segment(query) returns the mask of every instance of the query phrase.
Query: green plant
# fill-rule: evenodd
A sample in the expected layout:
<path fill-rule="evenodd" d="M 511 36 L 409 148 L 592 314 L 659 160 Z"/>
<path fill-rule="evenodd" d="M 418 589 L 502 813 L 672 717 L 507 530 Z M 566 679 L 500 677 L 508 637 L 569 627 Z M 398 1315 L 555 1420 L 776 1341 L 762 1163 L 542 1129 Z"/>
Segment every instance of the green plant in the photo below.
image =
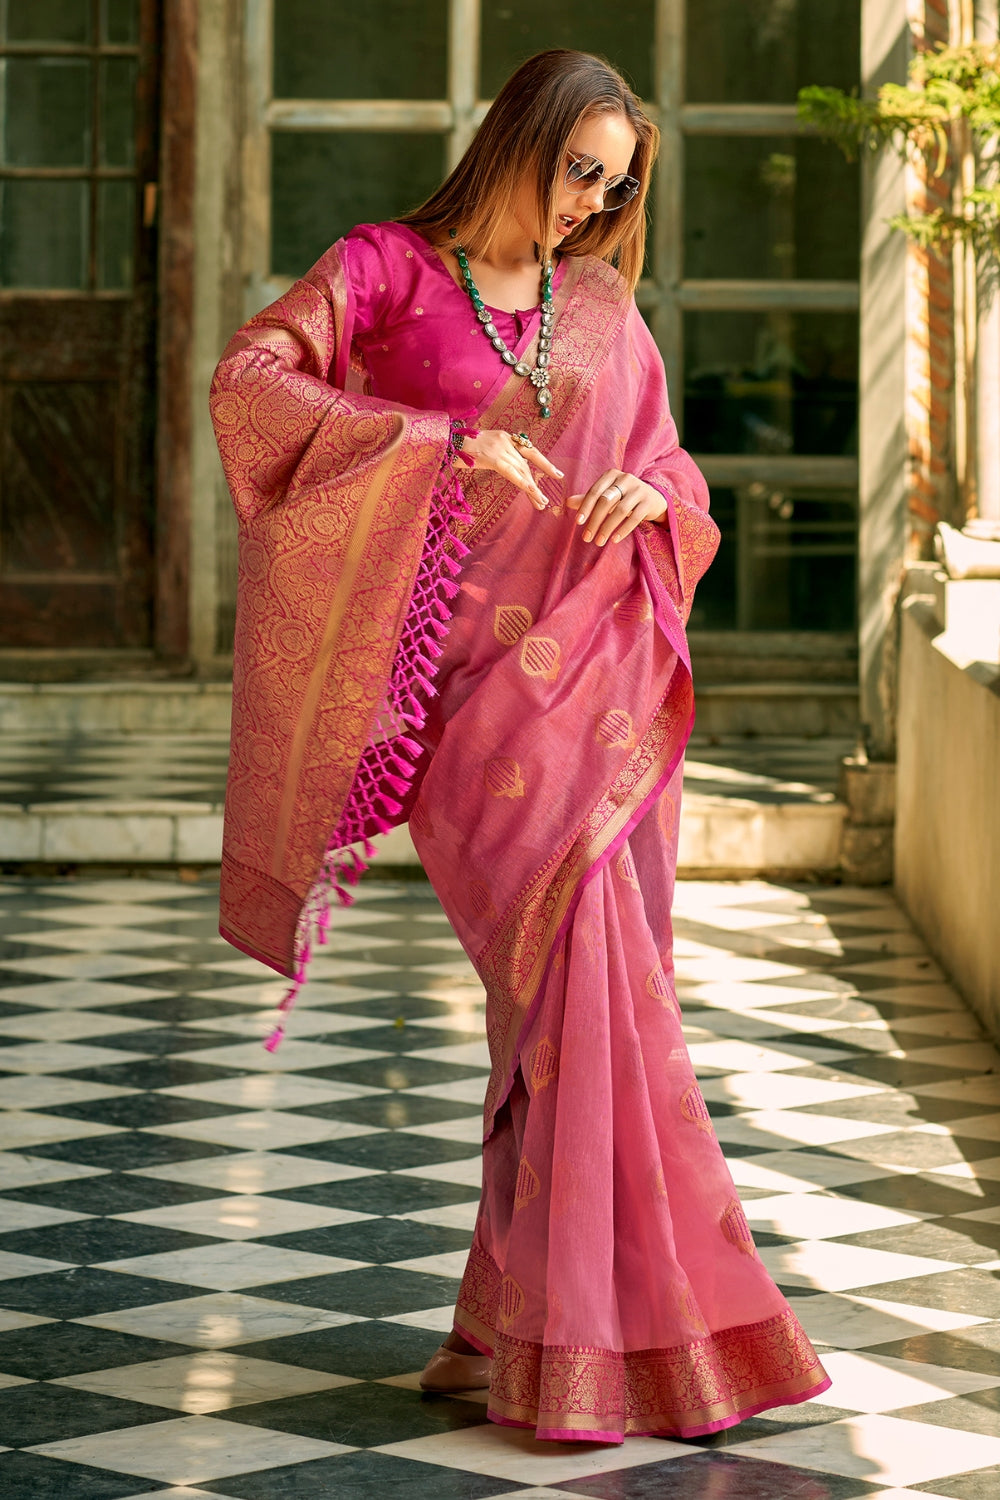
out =
<path fill-rule="evenodd" d="M 838 146 L 850 160 L 888 143 L 905 157 L 914 149 L 922 154 L 932 176 L 960 183 L 963 152 L 970 151 L 975 165 L 975 185 L 957 187 L 953 210 L 937 209 L 924 215 L 898 215 L 889 222 L 923 247 L 943 250 L 960 241 L 971 245 L 981 261 L 1000 262 L 1000 149 L 1000 44 L 974 43 L 959 47 L 943 47 L 919 53 L 910 64 L 908 84 L 883 84 L 875 101 L 864 100 L 834 88 L 811 86 L 799 92 L 799 119 Z"/>

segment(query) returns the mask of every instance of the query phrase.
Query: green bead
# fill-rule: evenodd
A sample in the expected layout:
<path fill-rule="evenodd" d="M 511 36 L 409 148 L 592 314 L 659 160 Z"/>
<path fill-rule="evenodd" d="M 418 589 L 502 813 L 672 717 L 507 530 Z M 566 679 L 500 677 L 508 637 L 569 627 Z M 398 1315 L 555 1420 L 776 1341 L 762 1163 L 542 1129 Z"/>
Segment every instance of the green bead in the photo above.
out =
<path fill-rule="evenodd" d="M 540 416 L 543 418 L 548 418 L 551 416 L 551 412 L 550 408 L 546 407 L 542 407 L 540 410 Z"/>

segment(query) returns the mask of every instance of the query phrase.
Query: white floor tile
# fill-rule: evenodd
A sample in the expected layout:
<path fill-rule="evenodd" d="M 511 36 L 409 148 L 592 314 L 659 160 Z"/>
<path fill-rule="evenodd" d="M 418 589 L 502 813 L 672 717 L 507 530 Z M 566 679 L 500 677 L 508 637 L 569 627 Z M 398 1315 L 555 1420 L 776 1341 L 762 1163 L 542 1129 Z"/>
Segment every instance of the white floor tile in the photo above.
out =
<path fill-rule="evenodd" d="M 168 1087 L 157 1091 L 170 1096 L 261 1110 L 292 1110 L 310 1105 L 365 1097 L 387 1091 L 374 1087 L 342 1083 L 290 1073 L 258 1074 L 215 1080 L 209 1082 Z"/>
<path fill-rule="evenodd" d="M 772 1189 L 776 1192 L 809 1192 L 884 1178 L 896 1174 L 882 1166 L 802 1150 L 798 1151 L 777 1151 L 750 1157 L 732 1157 L 728 1162 L 735 1182 L 740 1186 Z"/>
<path fill-rule="evenodd" d="M 263 1072 L 285 1072 L 340 1065 L 385 1056 L 385 1052 L 359 1047 L 333 1045 L 311 1041 L 297 1041 L 294 1036 L 286 1038 L 274 1052 L 268 1052 L 258 1040 L 176 1053 L 177 1058 L 223 1068 L 246 1069 Z"/>
<path fill-rule="evenodd" d="M 707 1101 L 736 1105 L 751 1110 L 787 1110 L 809 1105 L 859 1098 L 882 1092 L 880 1088 L 801 1077 L 790 1077 L 782 1073 L 743 1073 L 705 1080 L 700 1087 Z"/>
<path fill-rule="evenodd" d="M 460 1279 L 464 1274 L 469 1252 L 462 1250 L 429 1255 L 390 1263 L 395 1267 L 416 1272 Z"/>
<path fill-rule="evenodd" d="M 293 1146 L 302 1146 L 375 1133 L 373 1128 L 315 1116 L 268 1110 L 258 1110 L 229 1115 L 220 1115 L 146 1128 L 146 1133 L 181 1139 L 226 1145 L 247 1150 L 280 1150 Z M 357 1169 L 357 1175 L 364 1175 L 363 1169 Z"/>
<path fill-rule="evenodd" d="M 481 1109 L 483 1104 L 487 1080 L 485 1076 L 476 1076 L 450 1082 L 420 1086 L 410 1089 L 401 1091 L 404 1095 L 409 1094 L 471 1105 Z"/>
<path fill-rule="evenodd" d="M 250 1151 L 221 1156 L 169 1163 L 154 1168 L 136 1169 L 128 1174 L 215 1188 L 226 1192 L 246 1194 L 269 1193 L 326 1182 L 349 1180 L 358 1176 L 370 1175 L 369 1171 L 344 1164 L 286 1154 L 276 1151 Z M 329 1223 L 346 1223 L 364 1220 L 373 1216 L 361 1212 L 332 1208 L 326 1211 L 339 1215 Z"/>
<path fill-rule="evenodd" d="M 421 1058 L 460 1066 L 482 1068 L 487 1075 L 491 1066 L 487 1041 L 483 1040 L 450 1046 L 446 1045 L 432 1048 L 422 1048 L 409 1055 Z"/>
<path fill-rule="evenodd" d="M 857 1246 L 832 1243 L 826 1240 L 809 1240 L 787 1246 L 764 1246 L 759 1249 L 760 1258 L 774 1280 L 790 1286 L 815 1287 L 829 1291 L 838 1291 L 920 1276 L 931 1276 L 957 1267 L 957 1263 L 894 1253 Z"/>
<path fill-rule="evenodd" d="M 454 1323 L 454 1305 L 428 1309 L 381 1318 L 379 1322 L 396 1323 L 404 1326 L 427 1330 L 446 1334 L 452 1330 Z"/>
<path fill-rule="evenodd" d="M 185 1343 L 204 1348 L 224 1348 L 277 1338 L 300 1335 L 365 1320 L 355 1315 L 232 1292 L 215 1292 L 196 1297 L 111 1311 L 73 1320 L 87 1326 L 110 1329 L 140 1337 Z"/>
<path fill-rule="evenodd" d="M 6 1332 L 58 1321 L 51 1318 L 22 1312 L 4 1308 L 0 1308 L 0 1332 Z"/>
<path fill-rule="evenodd" d="M 475 1226 L 479 1204 L 478 1199 L 471 1199 L 463 1203 L 441 1205 L 433 1208 L 392 1216 L 412 1221 L 472 1232 Z"/>
<path fill-rule="evenodd" d="M 795 1069 L 811 1064 L 831 1064 L 853 1054 L 816 1045 L 785 1043 L 775 1047 L 767 1047 L 740 1040 L 728 1039 L 694 1044 L 688 1047 L 692 1063 L 696 1069 L 709 1068 L 728 1069 L 735 1072 L 767 1075 L 787 1069 Z"/>
<path fill-rule="evenodd" d="M 402 1134 L 421 1136 L 435 1139 L 466 1143 L 481 1147 L 483 1132 L 482 1114 L 476 1113 L 468 1116 L 421 1126 L 405 1127 L 401 1130 Z"/>
<path fill-rule="evenodd" d="M 56 1075 L 35 1075 L 25 1074 L 18 1077 L 5 1077 L 0 1084 L 0 1108 L 7 1110 L 44 1110 L 63 1105 L 110 1099 L 138 1093 L 136 1089 L 114 1085 L 102 1084 Z"/>
<path fill-rule="evenodd" d="M 201 1352 L 54 1379 L 51 1383 L 101 1395 L 175 1409 L 193 1415 L 207 1414 L 257 1402 L 286 1399 L 358 1383 L 349 1377 L 218 1351 Z"/>
<path fill-rule="evenodd" d="M 236 1290 L 357 1268 L 359 1262 L 271 1246 L 260 1245 L 250 1241 L 227 1241 L 174 1252 L 165 1252 L 98 1263 L 100 1269 L 219 1290 Z"/>
<path fill-rule="evenodd" d="M 80 1009 L 62 1011 L 43 1010 L 0 1019 L 0 1037 L 32 1041 L 73 1042 L 88 1038 L 154 1029 L 159 1023 L 133 1017 Z"/>
<path fill-rule="evenodd" d="M 851 1199 L 831 1196 L 819 1192 L 786 1194 L 752 1200 L 746 1203 L 745 1210 L 752 1229 L 780 1234 L 804 1240 L 819 1240 L 863 1233 L 869 1231 L 916 1223 L 930 1215 L 922 1213 L 906 1213 Z"/>
<path fill-rule="evenodd" d="M 87 927 L 55 928 L 44 931 L 10 935 L 10 940 L 43 947 L 64 948 L 80 954 L 117 953 L 122 950 L 150 950 L 184 945 L 194 940 L 186 935 L 148 932 L 142 930 L 87 926 Z"/>
<path fill-rule="evenodd" d="M 118 928 L 197 919 L 202 913 L 139 901 L 129 901 L 89 903 L 82 901 L 57 906 L 44 906 L 23 914 L 34 919 L 101 928 Z"/>
<path fill-rule="evenodd" d="M 295 1463 L 351 1451 L 344 1446 L 208 1417 L 193 1416 L 39 1445 L 27 1450 L 71 1462 L 175 1484 L 196 1484 L 233 1475 Z"/>
<path fill-rule="evenodd" d="M 113 1134 L 119 1128 L 91 1121 L 73 1120 L 68 1117 L 11 1109 L 0 1114 L 0 1150 L 5 1152 L 27 1150 L 34 1146 L 75 1139 Z"/>
<path fill-rule="evenodd" d="M 55 1073 L 136 1061 L 146 1058 L 146 1053 L 119 1048 L 102 1048 L 86 1044 L 40 1041 L 11 1045 L 2 1049 L 2 1067 L 11 1071 L 34 1074 Z"/>
<path fill-rule="evenodd" d="M 138 1001 L 162 998 L 162 991 L 149 987 L 82 978 L 71 978 L 4 988 L 4 1001 L 13 1004 L 22 1004 L 56 1010 L 81 1009 L 103 1009 Z"/>
<path fill-rule="evenodd" d="M 665 1439 L 630 1438 L 625 1445 L 599 1447 L 589 1444 L 539 1442 L 527 1432 L 491 1423 L 378 1447 L 375 1451 L 526 1484 L 559 1483 L 689 1455 L 690 1448 Z"/>
<path fill-rule="evenodd" d="M 941 1430 L 935 1426 L 879 1414 L 866 1414 L 831 1423 L 799 1429 L 727 1448 L 730 1452 L 896 1486 L 922 1483 L 1000 1463 L 1000 1438 L 949 1429 L 943 1442 Z"/>
<path fill-rule="evenodd" d="M 119 1221 L 165 1227 L 192 1234 L 216 1236 L 225 1240 L 249 1240 L 328 1227 L 340 1222 L 339 1210 L 285 1199 L 263 1196 L 229 1194 L 219 1199 L 205 1199 L 113 1215 Z"/>
<path fill-rule="evenodd" d="M 58 1260 L 36 1257 L 8 1251 L 0 1251 L 0 1280 L 17 1279 L 34 1275 L 42 1275 L 54 1271 L 73 1269 L 72 1264 Z"/>
<path fill-rule="evenodd" d="M 884 1356 L 846 1351 L 836 1351 L 823 1356 L 823 1363 L 833 1382 L 829 1390 L 812 1399 L 819 1404 L 860 1412 L 888 1412 L 1000 1386 L 1000 1376 L 991 1376 Z"/>
<path fill-rule="evenodd" d="M 5 1234 L 23 1230 L 30 1230 L 92 1218 L 90 1214 L 66 1210 L 41 1204 L 6 1198 L 0 1204 L 0 1232 Z"/>
<path fill-rule="evenodd" d="M 811 1339 L 841 1349 L 860 1349 L 919 1336 L 929 1332 L 953 1331 L 986 1323 L 987 1319 L 952 1312 L 848 1294 L 828 1293 L 796 1299 L 796 1314 Z"/>
<path fill-rule="evenodd" d="M 107 1174 L 107 1170 L 86 1165 L 10 1152 L 0 1152 L 0 1191 Z"/>
<path fill-rule="evenodd" d="M 717 1135 L 722 1144 L 759 1145 L 762 1151 L 787 1148 L 794 1145 L 824 1146 L 896 1131 L 896 1126 L 825 1115 L 811 1115 L 796 1111 L 775 1109 L 750 1112 L 740 1116 L 722 1117 L 713 1121 Z"/>
<path fill-rule="evenodd" d="M 481 1151 L 466 1158 L 434 1164 L 426 1164 L 419 1167 L 403 1169 L 393 1175 L 422 1178 L 480 1189 L 482 1179 L 482 1160 Z"/>

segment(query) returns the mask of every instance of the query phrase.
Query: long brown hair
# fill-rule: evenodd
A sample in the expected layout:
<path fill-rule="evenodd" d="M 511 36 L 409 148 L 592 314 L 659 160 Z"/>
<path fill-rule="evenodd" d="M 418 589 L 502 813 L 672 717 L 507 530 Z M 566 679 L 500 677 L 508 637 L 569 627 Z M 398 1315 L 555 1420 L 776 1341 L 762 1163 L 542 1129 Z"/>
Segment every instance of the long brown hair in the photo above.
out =
<path fill-rule="evenodd" d="M 634 199 L 613 213 L 595 213 L 560 251 L 567 255 L 592 254 L 614 264 L 632 290 L 638 282 L 643 265 L 646 229 L 645 201 L 659 144 L 659 132 L 622 76 L 603 58 L 567 49 L 552 49 L 531 57 L 507 81 L 493 103 L 468 149 L 445 182 L 419 207 L 399 219 L 435 243 L 446 244 L 450 230 L 457 227 L 462 244 L 475 256 L 485 256 L 513 209 L 517 194 L 526 179 L 536 182 L 538 222 L 547 227 L 549 244 L 554 240 L 555 201 L 565 172 L 565 156 L 572 136 L 582 121 L 596 114 L 613 113 L 624 115 L 638 138 L 628 171 L 641 185 Z"/>

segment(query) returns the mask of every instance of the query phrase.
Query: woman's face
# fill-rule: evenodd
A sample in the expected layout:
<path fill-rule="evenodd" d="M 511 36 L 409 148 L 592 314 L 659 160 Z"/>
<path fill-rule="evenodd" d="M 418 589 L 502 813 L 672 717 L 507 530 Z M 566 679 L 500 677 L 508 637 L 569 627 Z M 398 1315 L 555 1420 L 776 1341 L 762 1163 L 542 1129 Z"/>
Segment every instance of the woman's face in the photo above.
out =
<path fill-rule="evenodd" d="M 619 113 L 601 113 L 585 118 L 574 132 L 568 146 L 573 157 L 591 156 L 604 163 L 603 174 L 607 179 L 628 173 L 637 141 L 635 132 L 625 116 Z M 603 181 L 576 193 L 568 192 L 564 182 L 565 173 L 571 164 L 571 156 L 567 154 L 560 171 L 555 199 L 556 246 L 565 241 L 593 214 L 603 210 L 605 188 Z M 528 215 L 517 214 L 519 219 L 530 232 L 536 243 L 541 243 L 541 231 L 536 219 L 533 196 L 528 189 L 523 196 Z"/>

